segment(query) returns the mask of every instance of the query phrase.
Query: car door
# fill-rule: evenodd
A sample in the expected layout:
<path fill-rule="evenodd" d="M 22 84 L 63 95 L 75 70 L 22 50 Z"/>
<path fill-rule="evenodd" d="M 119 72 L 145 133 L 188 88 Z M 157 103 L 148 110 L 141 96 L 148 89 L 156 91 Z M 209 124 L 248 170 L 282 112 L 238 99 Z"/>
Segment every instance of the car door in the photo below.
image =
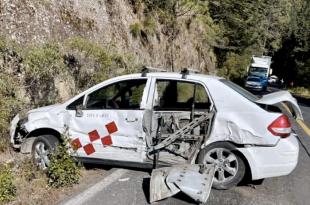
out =
<path fill-rule="evenodd" d="M 76 150 L 76 154 L 80 157 L 114 160 L 123 161 L 142 162 L 145 157 L 145 148 L 144 133 L 142 127 L 142 120 L 147 93 L 147 88 L 149 85 L 147 78 L 138 78 L 118 81 L 102 87 L 81 97 L 84 100 L 78 99 L 77 101 L 83 101 L 82 109 L 75 110 L 69 109 L 80 103 L 74 102 L 69 107 L 68 111 L 70 114 L 69 133 L 72 140 L 72 145 Z"/>
<path fill-rule="evenodd" d="M 152 131 L 159 132 L 151 136 L 156 136 L 153 142 L 154 145 L 153 150 L 160 149 L 159 161 L 170 163 L 183 163 L 191 159 L 194 155 L 195 149 L 190 149 L 193 147 L 198 147 L 207 133 L 211 117 L 205 114 L 208 114 L 211 106 L 207 92 L 203 85 L 199 83 L 187 80 L 167 79 L 156 79 L 155 85 L 153 86 L 154 90 L 153 99 L 153 120 L 158 121 L 158 123 L 153 123 Z M 186 130 L 185 129 L 184 134 L 180 134 L 179 137 L 174 138 L 172 134 L 180 132 L 187 127 L 192 127 L 190 131 Z M 197 126 L 191 126 L 197 122 Z M 155 153 L 157 152 L 153 151 L 151 152 Z"/>

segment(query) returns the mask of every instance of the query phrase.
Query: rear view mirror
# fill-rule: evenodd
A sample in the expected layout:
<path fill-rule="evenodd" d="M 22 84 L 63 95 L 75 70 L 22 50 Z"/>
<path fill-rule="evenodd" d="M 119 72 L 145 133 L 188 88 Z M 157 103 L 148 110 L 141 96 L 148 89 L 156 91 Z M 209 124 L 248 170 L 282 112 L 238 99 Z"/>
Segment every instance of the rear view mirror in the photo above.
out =
<path fill-rule="evenodd" d="M 83 115 L 83 105 L 80 105 L 76 106 L 76 112 L 75 116 L 78 117 L 82 117 Z"/>

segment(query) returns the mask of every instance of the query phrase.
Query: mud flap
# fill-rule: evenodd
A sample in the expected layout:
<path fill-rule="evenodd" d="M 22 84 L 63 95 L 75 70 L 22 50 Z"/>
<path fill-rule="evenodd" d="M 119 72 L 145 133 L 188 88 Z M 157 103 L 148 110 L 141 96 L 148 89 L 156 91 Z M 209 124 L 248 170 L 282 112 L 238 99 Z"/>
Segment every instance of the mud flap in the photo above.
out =
<path fill-rule="evenodd" d="M 150 186 L 150 203 L 170 197 L 178 193 L 178 192 L 182 192 L 193 199 L 198 203 L 206 203 L 209 196 L 213 181 L 215 169 L 215 165 L 177 165 L 170 167 L 155 169 L 152 172 Z"/>

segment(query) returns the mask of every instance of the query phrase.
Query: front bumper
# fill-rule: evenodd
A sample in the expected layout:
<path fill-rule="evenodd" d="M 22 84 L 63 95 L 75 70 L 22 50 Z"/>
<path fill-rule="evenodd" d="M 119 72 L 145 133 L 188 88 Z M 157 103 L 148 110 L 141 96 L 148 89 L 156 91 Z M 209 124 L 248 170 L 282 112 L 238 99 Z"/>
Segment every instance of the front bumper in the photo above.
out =
<path fill-rule="evenodd" d="M 15 144 L 15 137 L 17 125 L 20 119 L 18 113 L 13 119 L 10 124 L 10 141 L 13 146 L 14 147 L 16 146 L 14 146 Z"/>
<path fill-rule="evenodd" d="M 24 125 L 28 120 L 28 118 L 26 117 L 22 119 L 21 120 L 19 115 L 16 115 L 11 122 L 10 127 L 10 140 L 12 147 L 16 148 L 16 149 L 20 148 L 22 142 L 24 137 L 28 134 L 27 130 L 26 130 Z"/>
<path fill-rule="evenodd" d="M 265 178 L 281 176 L 290 174 L 295 168 L 297 166 L 299 153 L 299 144 L 295 134 L 291 134 L 288 138 L 280 139 L 276 146 L 272 147 L 260 147 L 256 146 L 241 148 L 237 149 L 244 155 L 248 162 L 251 169 L 252 177 L 253 180 Z"/>
<path fill-rule="evenodd" d="M 263 86 L 254 85 L 250 85 L 246 84 L 245 86 L 247 89 L 259 91 L 263 90 Z"/>

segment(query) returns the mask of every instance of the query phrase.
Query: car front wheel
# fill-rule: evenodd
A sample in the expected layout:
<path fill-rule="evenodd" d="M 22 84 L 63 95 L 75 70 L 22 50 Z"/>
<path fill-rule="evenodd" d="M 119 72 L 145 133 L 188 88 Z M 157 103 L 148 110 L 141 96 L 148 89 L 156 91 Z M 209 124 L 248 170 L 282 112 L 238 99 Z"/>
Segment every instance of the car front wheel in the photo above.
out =
<path fill-rule="evenodd" d="M 228 189 L 233 187 L 237 185 L 243 178 L 245 174 L 245 164 L 243 160 L 236 151 L 236 147 L 229 143 L 222 142 L 218 142 L 210 145 L 203 149 L 200 153 L 198 157 L 198 163 L 205 164 L 214 164 L 216 168 L 214 178 L 213 184 L 213 188 L 220 189 Z"/>
<path fill-rule="evenodd" d="M 34 162 L 40 169 L 45 170 L 49 165 L 51 153 L 54 151 L 59 143 L 59 141 L 55 136 L 51 135 L 44 135 L 37 137 L 34 141 L 32 148 L 32 153 L 34 161 Z"/>

